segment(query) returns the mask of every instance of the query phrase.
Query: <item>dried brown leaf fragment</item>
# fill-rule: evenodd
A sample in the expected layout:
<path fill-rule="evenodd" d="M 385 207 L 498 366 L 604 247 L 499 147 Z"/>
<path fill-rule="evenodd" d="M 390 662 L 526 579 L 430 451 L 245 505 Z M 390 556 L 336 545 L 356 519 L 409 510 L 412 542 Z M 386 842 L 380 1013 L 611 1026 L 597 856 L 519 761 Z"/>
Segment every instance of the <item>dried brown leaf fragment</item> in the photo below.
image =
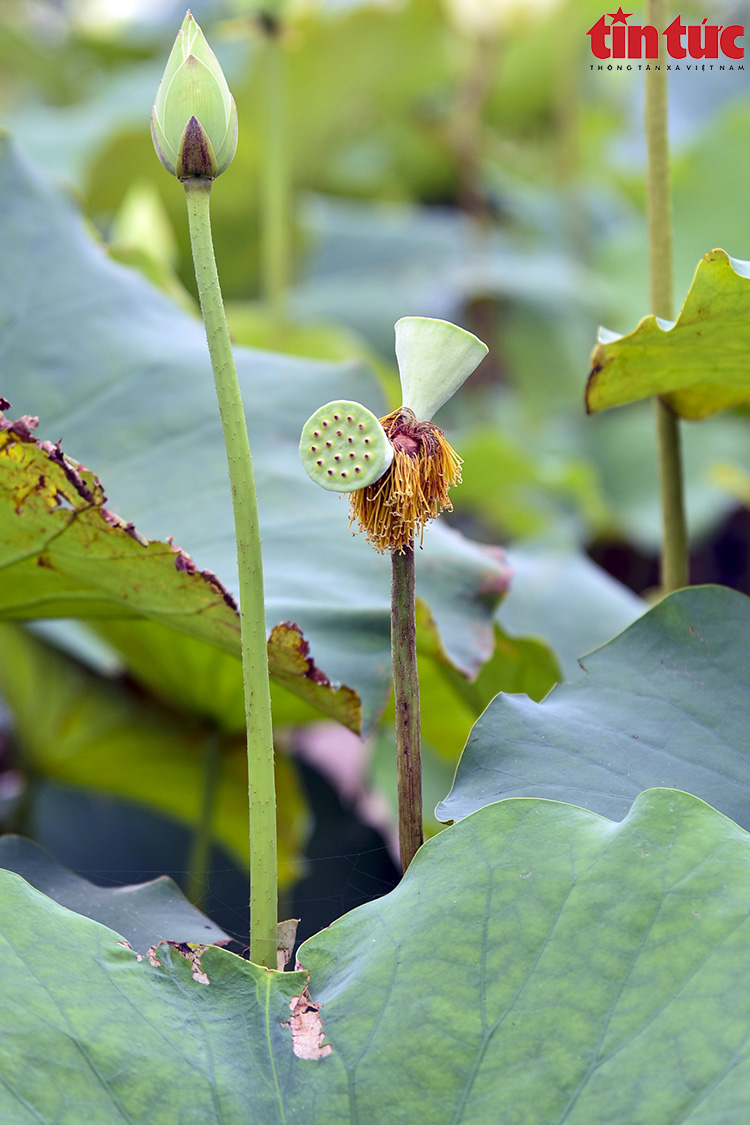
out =
<path fill-rule="evenodd" d="M 191 964 L 192 969 L 191 973 L 193 980 L 206 985 L 210 984 L 210 979 L 201 966 L 201 957 L 209 946 L 202 945 L 192 945 L 188 943 L 169 940 L 163 940 L 150 947 L 147 952 L 149 963 L 154 967 L 159 967 L 163 965 L 157 955 L 157 949 L 161 946 L 165 946 L 174 950 Z"/>
<path fill-rule="evenodd" d="M 310 1060 L 318 1060 L 329 1056 L 333 1050 L 331 1043 L 322 1043 L 325 1035 L 320 1014 L 321 1005 L 312 1000 L 307 985 L 299 996 L 292 997 L 289 1004 L 291 1012 L 290 1022 L 283 1025 L 291 1028 L 293 1053 L 299 1058 Z"/>

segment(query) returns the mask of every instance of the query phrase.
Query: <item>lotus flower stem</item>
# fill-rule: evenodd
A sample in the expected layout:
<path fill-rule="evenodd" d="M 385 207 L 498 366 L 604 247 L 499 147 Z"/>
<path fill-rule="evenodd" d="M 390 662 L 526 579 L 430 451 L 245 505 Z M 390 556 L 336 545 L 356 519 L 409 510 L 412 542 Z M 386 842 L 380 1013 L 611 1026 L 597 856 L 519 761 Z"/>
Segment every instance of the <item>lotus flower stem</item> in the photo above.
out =
<path fill-rule="evenodd" d="M 247 429 L 213 250 L 209 206 L 211 180 L 192 177 L 184 181 L 194 265 L 225 440 L 234 512 L 238 560 L 241 619 L 241 640 L 247 731 L 250 819 L 250 957 L 256 964 L 276 968 L 277 878 L 275 782 L 261 549 L 253 471 Z"/>
<path fill-rule="evenodd" d="M 415 556 L 413 543 L 401 551 L 392 551 L 392 601 L 391 636 L 394 689 L 397 766 L 399 843 L 402 868 L 405 872 L 423 841 L 423 824 L 421 768 L 420 704 L 416 644 Z"/>
<path fill-rule="evenodd" d="M 645 120 L 648 155 L 648 204 L 650 263 L 650 292 L 652 313 L 666 320 L 673 319 L 672 239 L 667 102 L 667 74 L 663 62 L 661 69 L 652 68 L 645 74 Z M 679 421 L 664 401 L 659 398 L 655 401 L 663 520 L 663 542 L 661 564 L 661 584 L 664 594 L 689 584 L 689 562 Z M 648 0 L 646 24 L 663 28 L 668 22 L 668 0 Z"/>
<path fill-rule="evenodd" d="M 261 162 L 260 203 L 260 229 L 262 282 L 263 296 L 270 314 L 272 327 L 277 335 L 286 322 L 286 291 L 288 283 L 290 251 L 289 242 L 289 176 L 285 105 L 285 58 L 282 38 L 283 28 L 277 21 L 265 26 L 265 37 L 259 61 L 263 107 L 263 158 Z"/>
<path fill-rule="evenodd" d="M 350 494 L 350 524 L 356 524 L 377 552 L 392 554 L 391 648 L 394 686 L 397 759 L 399 840 L 402 867 L 405 872 L 423 841 L 419 688 L 416 647 L 415 540 L 422 539 L 425 526 L 444 512 L 452 510 L 449 489 L 460 481 L 461 459 L 430 419 L 467 379 L 488 352 L 487 346 L 469 332 L 446 321 L 420 317 L 403 317 L 395 324 L 395 346 L 403 395 L 402 406 L 379 420 L 360 403 L 347 400 L 330 401 L 316 411 L 303 426 L 299 447 L 301 460 L 310 478 L 325 489 Z"/>

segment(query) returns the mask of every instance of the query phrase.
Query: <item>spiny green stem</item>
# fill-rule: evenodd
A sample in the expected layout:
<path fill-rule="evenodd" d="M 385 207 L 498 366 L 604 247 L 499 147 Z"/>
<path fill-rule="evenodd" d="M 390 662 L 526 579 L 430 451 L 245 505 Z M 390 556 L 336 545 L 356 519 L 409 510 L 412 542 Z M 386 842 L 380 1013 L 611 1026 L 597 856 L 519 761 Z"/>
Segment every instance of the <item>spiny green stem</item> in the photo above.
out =
<path fill-rule="evenodd" d="M 645 117 L 648 154 L 648 201 L 651 309 L 656 316 L 669 320 L 673 318 L 671 205 L 667 105 L 667 76 L 665 64 L 662 60 L 660 69 L 651 68 L 645 75 Z M 689 563 L 679 422 L 663 401 L 657 399 L 656 407 L 663 522 L 663 543 L 661 565 L 661 585 L 665 594 L 689 583 Z M 668 22 L 668 0 L 648 0 L 646 23 L 664 28 Z"/>
<path fill-rule="evenodd" d="M 275 26 L 265 35 L 260 58 L 263 115 L 262 120 L 263 137 L 260 194 L 260 234 L 263 296 L 269 311 L 274 332 L 279 336 L 286 321 L 286 293 L 289 277 L 290 248 L 289 243 L 289 173 L 286 134 L 285 93 L 285 59 L 280 27 Z"/>
<path fill-rule="evenodd" d="M 415 557 L 413 544 L 402 553 L 392 552 L 392 604 L 391 635 L 395 709 L 395 724 L 397 759 L 399 841 L 402 868 L 405 872 L 423 841 L 423 824 L 421 770 L 420 707 L 416 644 Z"/>
<path fill-rule="evenodd" d="M 247 732 L 250 820 L 250 957 L 256 964 L 276 968 L 277 882 L 276 813 L 273 748 L 260 533 L 258 524 L 256 495 L 247 428 L 215 262 L 211 232 L 209 204 L 211 181 L 197 178 L 184 181 L 195 270 L 224 433 L 234 511 L 238 561 L 241 619 L 241 639 Z"/>
<path fill-rule="evenodd" d="M 211 847 L 213 832 L 213 824 L 221 762 L 221 737 L 217 729 L 212 729 L 206 737 L 203 750 L 201 808 L 188 862 L 187 896 L 194 905 L 200 909 L 204 909 L 210 873 Z"/>

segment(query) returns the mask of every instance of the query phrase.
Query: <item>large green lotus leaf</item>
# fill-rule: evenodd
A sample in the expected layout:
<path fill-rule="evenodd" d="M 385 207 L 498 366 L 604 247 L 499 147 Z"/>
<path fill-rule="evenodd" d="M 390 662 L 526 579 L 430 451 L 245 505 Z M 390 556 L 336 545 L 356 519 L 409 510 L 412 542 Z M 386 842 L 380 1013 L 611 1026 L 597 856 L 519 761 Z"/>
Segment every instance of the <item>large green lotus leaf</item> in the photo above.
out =
<path fill-rule="evenodd" d="M 395 1125 L 419 1120 L 439 1125 L 572 1122 L 742 1122 L 746 1119 L 750 1019 L 741 980 L 750 952 L 747 887 L 750 873 L 750 844 L 744 831 L 693 796 L 666 789 L 641 794 L 624 823 L 613 823 L 584 810 L 537 800 L 508 801 L 484 808 L 425 845 L 397 890 L 347 915 L 302 945 L 298 957 L 307 974 L 265 971 L 221 949 L 160 946 L 140 961 L 111 930 L 53 904 L 13 874 L 0 873 L 0 929 L 3 994 L 0 1117 L 17 1122 L 78 1123 L 84 1106 L 86 1119 L 190 1124 L 218 1120 L 230 1125 L 348 1125 L 355 1120 Z"/>
<path fill-rule="evenodd" d="M 418 607 L 418 633 L 420 690 L 423 706 L 423 733 L 453 763 L 474 721 L 498 691 L 525 691 L 534 698 L 541 698 L 560 677 L 555 656 L 545 642 L 532 637 L 510 637 L 495 625 L 495 650 L 473 682 L 457 671 L 443 648 L 439 634 L 427 607 L 420 599 Z M 183 635 L 176 639 L 168 627 L 149 621 L 120 620 L 95 624 L 96 631 L 106 637 L 122 655 L 130 673 L 157 696 L 185 711 L 210 719 L 227 733 L 238 733 L 246 729 L 240 663 L 215 648 Z M 311 721 L 321 716 L 323 695 L 315 711 L 296 688 L 286 691 L 281 670 L 274 675 L 272 702 L 275 724 Z M 358 733 L 360 713 L 358 701 L 350 689 L 338 688 L 331 698 L 328 713 Z M 269 648 L 279 666 L 280 652 L 287 650 L 289 662 L 299 663 L 304 683 L 303 663 L 311 659 L 300 651 L 300 637 L 288 628 L 276 627 Z M 392 700 L 382 718 L 392 722 Z M 315 687 L 314 673 L 306 672 L 311 691 Z M 285 639 L 285 650 L 275 640 L 275 634 Z"/>
<path fill-rule="evenodd" d="M 96 674 L 15 624 L 0 623 L 0 693 L 12 712 L 22 760 L 29 772 L 69 785 L 139 802 L 188 825 L 197 826 L 200 816 L 208 740 L 216 736 L 211 725 L 194 715 L 176 712 L 124 684 Z M 243 867 L 248 861 L 248 824 L 246 749 L 244 735 L 221 738 L 214 802 L 213 835 Z M 302 869 L 300 854 L 304 846 L 308 828 L 307 806 L 298 788 L 294 767 L 282 756 L 277 757 L 276 781 L 279 816 L 279 878 L 285 885 L 300 877 Z"/>
<path fill-rule="evenodd" d="M 703 256 L 676 322 L 663 321 L 653 316 L 645 317 L 635 330 L 622 337 L 603 330 L 592 357 L 592 366 L 586 393 L 587 409 L 594 412 L 655 395 L 661 395 L 678 415 L 691 419 L 701 419 L 726 408 L 750 401 L 750 375 L 746 361 L 750 338 L 750 263 L 731 258 L 724 250 L 716 249 Z"/>
<path fill-rule="evenodd" d="M 5 266 L 0 279 L 0 318 L 4 346 L 1 394 L 10 399 L 17 414 L 41 415 L 40 435 L 64 439 L 65 445 L 106 480 L 110 507 L 136 525 L 142 535 L 155 539 L 173 535 L 199 566 L 215 572 L 230 589 L 236 588 L 236 558 L 225 456 L 202 324 L 169 302 L 138 275 L 112 262 L 91 240 L 69 201 L 26 166 L 6 140 L 0 150 L 0 234 Z M 299 432 L 306 418 L 323 402 L 339 397 L 359 399 L 377 412 L 383 401 L 374 379 L 361 364 L 310 362 L 238 347 L 237 363 L 253 446 L 264 551 L 268 627 L 287 621 L 299 625 L 317 667 L 332 681 L 348 685 L 361 695 L 364 725 L 372 724 L 387 695 L 389 676 L 389 565 L 348 529 L 348 509 L 335 495 L 315 487 L 305 474 L 298 457 Z M 493 651 L 492 611 L 505 586 L 505 570 L 495 554 L 440 526 L 427 535 L 419 569 L 420 592 L 430 606 L 451 661 L 470 676 Z"/>
<path fill-rule="evenodd" d="M 239 622 L 233 599 L 209 571 L 198 575 L 192 560 L 173 544 L 147 541 L 134 528 L 105 509 L 106 496 L 99 480 L 49 442 L 38 442 L 32 433 L 36 419 L 5 420 L 0 413 L 0 564 L 4 579 L 0 601 L 0 614 L 5 617 L 26 618 L 79 614 L 90 619 L 118 614 L 169 621 L 171 627 L 198 637 L 233 653 L 238 650 Z"/>
<path fill-rule="evenodd" d="M 677 786 L 701 797 L 744 826 L 750 826 L 750 751 L 747 734 L 750 724 L 750 598 L 726 588 L 709 586 L 683 590 L 670 595 L 608 644 L 580 661 L 586 676 L 574 684 L 556 686 L 540 705 L 524 696 L 499 695 L 476 723 L 461 757 L 452 790 L 436 811 L 440 820 L 459 819 L 483 805 L 505 797 L 531 796 L 567 800 L 616 819 L 623 818 L 636 795 L 647 786 Z"/>
<path fill-rule="evenodd" d="M 418 637 L 424 732 L 447 759 L 454 762 L 473 722 L 497 691 L 525 691 L 539 699 L 560 676 L 554 654 L 543 641 L 522 636 L 510 638 L 495 626 L 494 650 L 473 682 L 456 669 L 446 652 L 438 630 L 426 604 L 420 598 L 418 610 Z M 130 674 L 159 698 L 187 712 L 212 721 L 225 733 L 238 733 L 246 729 L 241 667 L 234 657 L 183 633 L 176 637 L 174 631 L 157 621 L 121 619 L 90 622 L 92 628 L 113 645 L 123 658 Z M 304 639 L 288 624 L 274 627 L 268 644 L 273 677 L 272 702 L 275 725 L 315 720 L 323 710 L 355 731 L 360 731 L 361 714 L 358 696 L 346 686 L 335 689 L 318 682 L 320 674 L 306 650 Z M 73 639 L 60 633 L 59 624 L 54 630 L 44 627 L 54 643 L 69 642 Z M 392 685 L 383 668 L 383 705 Z M 383 623 L 373 616 L 373 630 L 379 635 Z M 72 650 L 81 649 L 81 638 L 77 629 Z M 386 708 L 386 722 L 393 711 Z M 366 648 L 359 659 L 367 660 Z"/>
<path fill-rule="evenodd" d="M 456 670 L 443 647 L 440 635 L 425 603 L 418 601 L 418 647 L 424 735 L 447 761 L 454 763 L 474 721 L 498 691 L 523 691 L 540 699 L 560 677 L 556 658 L 546 643 L 535 638 L 511 637 L 495 626 L 495 650 L 473 683 Z M 123 658 L 131 675 L 156 696 L 183 710 L 213 722 L 226 733 L 240 733 L 246 728 L 240 664 L 233 657 L 184 634 L 177 637 L 171 629 L 155 621 L 119 619 L 93 623 L 94 629 L 114 645 Z M 345 687 L 321 696 L 317 711 L 304 700 L 303 692 L 285 690 L 281 657 L 285 652 L 293 671 L 298 663 L 301 683 L 309 683 L 311 693 L 316 687 L 315 669 L 309 667 L 310 658 L 304 654 L 304 641 L 291 629 L 279 626 L 272 633 L 269 651 L 273 661 L 272 703 L 275 725 L 315 720 L 329 697 L 329 713 L 354 731 L 359 731 L 359 707 L 356 695 Z M 65 641 L 58 626 L 44 629 L 57 644 Z M 388 706 L 383 718 L 392 725 L 392 706 Z M 598 639 L 608 635 L 599 630 Z M 521 573 L 527 566 L 521 561 Z"/>
<path fill-rule="evenodd" d="M 513 575 L 508 595 L 496 613 L 497 620 L 517 644 L 519 636 L 542 637 L 548 643 L 558 660 L 565 680 L 579 679 L 582 673 L 578 658 L 603 644 L 648 610 L 648 604 L 594 563 L 583 553 L 535 544 L 515 546 L 507 555 Z M 526 693 L 533 698 L 542 698 L 520 682 L 515 686 L 501 690 Z"/>
<path fill-rule="evenodd" d="M 15 1125 L 118 1121 L 168 1123 L 268 1123 L 281 1121 L 278 1062 L 288 1071 L 284 1056 L 291 1055 L 289 1030 L 282 1023 L 290 1018 L 289 1000 L 304 989 L 303 973 L 270 973 L 216 947 L 207 948 L 199 971 L 190 946 L 159 945 L 145 958 L 128 947 L 120 935 L 51 901 L 15 874 L 0 872 L 0 930 L 2 946 L 3 1018 L 14 1034 L 5 1034 L 0 1059 L 0 1118 Z"/>
<path fill-rule="evenodd" d="M 238 658 L 184 634 L 178 636 L 167 626 L 148 620 L 123 619 L 91 623 L 93 630 L 114 646 L 127 667 L 129 674 L 157 697 L 186 712 L 211 721 L 227 734 L 243 733 L 246 728 L 246 721 L 241 662 Z M 271 694 L 274 725 L 319 719 L 326 712 L 356 733 L 361 729 L 361 710 L 359 696 L 346 686 L 326 690 L 318 680 L 320 674 L 306 651 L 306 642 L 299 632 L 287 624 L 273 627 L 269 645 L 269 657 L 272 673 Z M 296 685 L 302 685 L 305 690 L 299 692 Z M 289 691 L 284 684 L 295 684 Z"/>
<path fill-rule="evenodd" d="M 152 945 L 164 940 L 218 944 L 228 942 L 230 937 L 187 900 L 171 878 L 163 876 L 146 883 L 112 887 L 100 887 L 74 873 L 59 863 L 43 848 L 31 840 L 15 835 L 0 836 L 0 868 L 17 873 L 38 890 L 68 908 L 113 928 L 127 940 L 133 948 L 143 953 Z"/>
<path fill-rule="evenodd" d="M 717 1120 L 716 1114 L 744 1099 L 750 1022 L 743 999 L 734 995 L 750 938 L 747 897 L 750 845 L 747 834 L 691 795 L 659 790 L 642 794 L 625 822 L 617 825 L 579 809 L 538 801 L 510 801 L 488 807 L 428 842 L 396 891 L 344 917 L 300 947 L 297 960 L 311 972 L 311 991 L 321 1006 L 325 1033 L 348 1080 L 349 1102 L 340 1111 L 340 1120 L 459 1122 L 561 1122 Z M 323 1087 L 323 1074 L 315 1073 L 315 1088 Z"/>
<path fill-rule="evenodd" d="M 56 446 L 36 441 L 25 420 L 13 424 L 0 420 L 0 569 L 4 574 L 0 597 L 0 618 L 18 619 L 77 614 L 99 622 L 99 630 L 112 642 L 119 626 L 125 637 L 146 633 L 161 638 L 162 663 L 144 644 L 132 655 L 136 663 L 149 658 L 152 675 L 188 677 L 187 657 L 197 654 L 213 668 L 232 669 L 244 717 L 238 729 L 245 729 L 241 676 L 239 619 L 234 600 L 211 571 L 198 572 L 189 556 L 171 544 L 148 541 L 105 508 L 106 497 L 96 476 L 70 462 Z M 291 622 L 273 627 L 268 644 L 269 669 L 273 678 L 314 707 L 357 731 L 361 728 L 360 700 L 351 688 L 333 686 L 308 657 L 306 641 Z M 218 703 L 226 698 L 226 692 L 217 694 L 213 677 L 201 678 L 201 669 L 193 667 L 189 685 L 193 711 L 221 719 Z M 210 690 L 211 710 L 200 705 Z"/>
<path fill-rule="evenodd" d="M 198 572 L 189 557 L 169 543 L 145 541 L 133 527 L 107 511 L 105 491 L 95 476 L 68 459 L 57 446 L 36 441 L 24 418 L 14 423 L 0 418 L 0 569 L 4 575 L 0 595 L 0 617 L 18 619 L 51 616 L 107 617 L 116 614 L 166 620 L 171 626 L 233 653 L 239 648 L 239 620 L 233 600 L 213 574 Z"/>

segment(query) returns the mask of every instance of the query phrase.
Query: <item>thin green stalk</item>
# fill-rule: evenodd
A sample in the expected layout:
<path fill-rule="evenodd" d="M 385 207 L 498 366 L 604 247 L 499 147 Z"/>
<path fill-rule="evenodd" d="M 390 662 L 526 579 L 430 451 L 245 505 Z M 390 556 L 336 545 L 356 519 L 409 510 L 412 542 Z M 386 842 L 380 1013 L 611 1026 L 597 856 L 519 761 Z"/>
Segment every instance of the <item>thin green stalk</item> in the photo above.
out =
<path fill-rule="evenodd" d="M 420 730 L 420 708 L 416 645 L 415 558 L 413 544 L 402 553 L 392 552 L 392 606 L 391 635 L 395 709 L 395 723 L 397 758 L 399 841 L 402 868 L 405 872 L 423 841 Z"/>
<path fill-rule="evenodd" d="M 670 321 L 673 316 L 671 205 L 667 107 L 667 74 L 665 64 L 662 60 L 659 70 L 653 67 L 645 74 L 645 119 L 648 156 L 648 204 L 650 263 L 650 291 L 652 313 Z M 689 557 L 685 514 L 680 431 L 678 420 L 662 400 L 656 399 L 656 409 L 663 520 L 663 543 L 661 565 L 661 585 L 665 594 L 689 583 Z M 646 24 L 664 28 L 668 23 L 668 0 L 648 0 Z"/>
<path fill-rule="evenodd" d="M 274 334 L 280 335 L 286 321 L 286 293 L 289 276 L 290 249 L 289 228 L 289 181 L 288 148 L 286 140 L 285 87 L 285 60 L 280 26 L 275 23 L 267 27 L 260 58 L 262 102 L 263 109 L 262 124 L 263 134 L 260 194 L 260 231 L 262 282 L 263 296 L 269 311 Z"/>
<path fill-rule="evenodd" d="M 221 745 L 221 737 L 217 729 L 213 729 L 206 735 L 203 750 L 201 807 L 188 861 L 187 896 L 192 903 L 200 909 L 204 909 L 211 864 L 211 846 L 213 834 L 213 825 L 221 761 L 220 749 Z"/>
<path fill-rule="evenodd" d="M 238 557 L 241 621 L 241 639 L 247 730 L 250 822 L 250 956 L 254 962 L 274 969 L 276 964 L 277 881 L 275 782 L 261 549 L 254 478 L 246 424 L 214 256 L 209 207 L 211 180 L 195 178 L 184 181 L 195 271 L 220 410 L 226 448 L 233 503 Z"/>
<path fill-rule="evenodd" d="M 480 223 L 480 231 L 484 236 L 491 225 L 492 217 L 482 181 L 483 147 L 482 125 L 485 106 L 500 64 L 501 46 L 499 38 L 485 35 L 467 36 L 465 41 L 466 57 L 463 74 L 448 123 L 448 140 L 455 156 L 458 178 L 458 196 L 460 206 Z"/>
<path fill-rule="evenodd" d="M 592 240 L 591 225 L 582 194 L 577 182 L 581 165 L 582 109 L 583 41 L 574 20 L 566 20 L 561 28 L 557 49 L 558 66 L 554 94 L 554 106 L 556 121 L 556 159 L 561 208 L 561 228 L 568 251 L 580 262 L 590 261 Z"/>

